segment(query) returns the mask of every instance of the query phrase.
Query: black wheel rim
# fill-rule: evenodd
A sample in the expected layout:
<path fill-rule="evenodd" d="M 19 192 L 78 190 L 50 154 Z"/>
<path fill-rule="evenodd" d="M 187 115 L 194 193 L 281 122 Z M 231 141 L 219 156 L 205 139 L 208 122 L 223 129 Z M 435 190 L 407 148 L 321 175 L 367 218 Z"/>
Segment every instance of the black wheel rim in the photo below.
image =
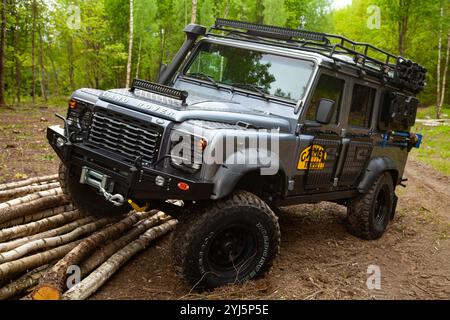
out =
<path fill-rule="evenodd" d="M 383 186 L 385 187 L 381 188 L 377 196 L 375 203 L 375 210 L 374 214 L 375 222 L 379 225 L 384 225 L 388 214 L 389 206 L 389 190 L 387 186 Z"/>
<path fill-rule="evenodd" d="M 247 270 L 251 267 L 252 263 L 256 257 L 257 247 L 257 242 L 255 234 L 255 231 L 241 226 L 232 226 L 224 229 L 216 235 L 212 241 L 208 251 L 208 258 L 209 264 L 213 272 L 220 273 L 224 276 L 231 276 L 237 274 L 245 275 Z"/>

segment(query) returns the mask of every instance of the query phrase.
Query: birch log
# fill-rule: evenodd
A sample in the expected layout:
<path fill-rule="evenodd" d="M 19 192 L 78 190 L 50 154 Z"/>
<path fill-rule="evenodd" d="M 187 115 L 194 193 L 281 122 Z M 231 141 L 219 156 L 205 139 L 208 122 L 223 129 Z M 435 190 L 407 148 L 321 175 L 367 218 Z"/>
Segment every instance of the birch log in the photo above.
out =
<path fill-rule="evenodd" d="M 79 240 L 47 251 L 29 256 L 13 261 L 2 264 L 0 264 L 0 278 L 6 278 L 12 275 L 44 265 L 56 260 L 64 256 L 79 244 L 83 240 Z"/>
<path fill-rule="evenodd" d="M 40 192 L 41 195 L 45 193 L 49 194 L 30 201 L 26 203 L 21 203 L 19 204 L 11 203 L 19 199 L 12 200 L 12 201 L 0 204 L 0 224 L 8 221 L 14 219 L 43 210 L 53 207 L 63 205 L 68 203 L 60 188 L 57 189 Z"/>
<path fill-rule="evenodd" d="M 0 229 L 7 228 L 24 224 L 36 221 L 53 216 L 60 214 L 64 212 L 72 211 L 76 209 L 73 204 L 69 204 L 67 205 L 61 206 L 41 211 L 37 213 L 28 215 L 11 220 L 0 225 Z"/>
<path fill-rule="evenodd" d="M 37 185 L 31 185 L 18 188 L 1 191 L 0 192 L 0 200 L 4 201 L 7 200 L 17 197 L 32 193 L 58 188 L 60 186 L 59 182 L 53 182 L 53 183 Z"/>
<path fill-rule="evenodd" d="M 40 177 L 32 178 L 25 180 L 14 182 L 3 184 L 0 185 L 0 191 L 8 190 L 35 184 L 43 183 L 59 179 L 57 174 L 54 175 L 44 176 Z"/>
<path fill-rule="evenodd" d="M 72 221 L 80 218 L 84 215 L 78 210 L 73 211 L 65 212 L 61 214 L 47 218 L 42 219 L 38 221 L 26 224 L 8 228 L 0 230 L 0 241 L 2 242 L 21 237 L 32 235 L 61 225 Z"/>
<path fill-rule="evenodd" d="M 0 252 L 10 251 L 24 244 L 32 241 L 49 237 L 53 237 L 59 235 L 64 234 L 84 225 L 92 222 L 97 219 L 94 217 L 86 217 L 64 225 L 60 227 L 39 233 L 34 235 L 21 238 L 11 241 L 3 243 L 0 243 Z"/>
<path fill-rule="evenodd" d="M 144 212 L 132 213 L 131 215 L 116 223 L 107 227 L 100 231 L 95 233 L 84 240 L 71 250 L 64 258 L 57 262 L 53 268 L 44 276 L 37 287 L 30 295 L 33 300 L 37 298 L 58 299 L 62 298 L 60 297 L 65 285 L 64 281 L 66 277 L 66 272 L 71 265 L 77 265 L 85 258 L 106 242 L 117 238 L 126 231 L 130 229 L 139 221 L 155 214 L 157 211 L 154 210 L 149 212 Z"/>
<path fill-rule="evenodd" d="M 161 225 L 150 229 L 137 239 L 116 253 L 91 274 L 82 281 L 70 289 L 63 295 L 63 299 L 68 300 L 82 300 L 86 299 L 99 289 L 112 275 L 132 257 L 139 252 L 146 249 L 153 240 L 169 232 L 175 228 L 177 221 L 175 220 L 171 220 Z"/>
<path fill-rule="evenodd" d="M 44 265 L 24 275 L 18 279 L 8 284 L 0 289 L 0 300 L 4 300 L 12 297 L 17 296 L 22 293 L 26 290 L 36 285 L 49 268 L 49 265 Z"/>
<path fill-rule="evenodd" d="M 12 250 L 6 252 L 0 253 L 0 263 L 3 263 L 18 259 L 33 252 L 35 252 L 41 249 L 48 249 L 75 241 L 77 239 L 88 234 L 90 234 L 96 231 L 110 222 L 112 220 L 105 218 L 98 220 L 77 228 L 69 233 L 63 235 L 35 240 L 22 245 Z"/>
<path fill-rule="evenodd" d="M 137 238 L 143 233 L 152 227 L 167 219 L 167 217 L 164 213 L 160 212 L 154 216 L 148 219 L 144 220 L 132 229 L 126 234 L 120 238 L 110 243 L 94 253 L 86 260 L 81 264 L 81 277 L 85 277 L 87 275 L 104 262 L 111 256 L 118 251 Z"/>

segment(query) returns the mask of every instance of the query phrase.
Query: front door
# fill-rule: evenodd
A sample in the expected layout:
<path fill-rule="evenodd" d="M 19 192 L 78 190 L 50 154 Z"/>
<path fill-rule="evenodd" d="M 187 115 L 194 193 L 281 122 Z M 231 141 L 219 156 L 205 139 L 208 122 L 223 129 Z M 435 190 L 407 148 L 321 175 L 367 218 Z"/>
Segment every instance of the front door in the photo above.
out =
<path fill-rule="evenodd" d="M 317 84 L 313 95 L 308 106 L 306 108 L 302 117 L 305 124 L 304 134 L 300 140 L 300 147 L 297 165 L 296 189 L 296 193 L 313 192 L 326 192 L 332 189 L 342 142 L 341 131 L 341 108 L 344 98 L 345 81 L 337 76 L 324 73 L 322 73 Z M 316 118 L 318 106 L 321 99 L 328 99 L 335 102 L 333 115 L 329 124 L 325 125 L 317 125 Z"/>

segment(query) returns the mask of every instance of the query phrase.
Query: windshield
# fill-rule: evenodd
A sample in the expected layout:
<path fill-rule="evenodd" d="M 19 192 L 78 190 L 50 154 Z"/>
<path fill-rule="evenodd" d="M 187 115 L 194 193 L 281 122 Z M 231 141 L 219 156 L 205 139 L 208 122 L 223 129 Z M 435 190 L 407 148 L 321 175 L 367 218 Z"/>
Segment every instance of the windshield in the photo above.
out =
<path fill-rule="evenodd" d="M 200 47 L 196 55 L 186 69 L 185 75 L 191 77 L 207 81 L 216 86 L 223 84 L 251 91 L 264 96 L 272 96 L 289 99 L 297 101 L 303 98 L 304 96 L 314 68 L 313 62 L 266 53 L 222 45 L 209 43 L 204 43 Z"/>

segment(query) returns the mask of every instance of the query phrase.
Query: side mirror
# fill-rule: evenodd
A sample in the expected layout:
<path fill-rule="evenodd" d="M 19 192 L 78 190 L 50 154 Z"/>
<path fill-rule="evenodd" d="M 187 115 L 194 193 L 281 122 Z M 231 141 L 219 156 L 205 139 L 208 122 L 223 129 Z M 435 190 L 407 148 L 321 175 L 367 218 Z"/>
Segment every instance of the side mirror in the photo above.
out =
<path fill-rule="evenodd" d="M 321 99 L 319 103 L 319 104 L 316 115 L 316 121 L 321 124 L 329 124 L 334 113 L 334 110 L 335 102 L 331 100 L 327 99 Z"/>

